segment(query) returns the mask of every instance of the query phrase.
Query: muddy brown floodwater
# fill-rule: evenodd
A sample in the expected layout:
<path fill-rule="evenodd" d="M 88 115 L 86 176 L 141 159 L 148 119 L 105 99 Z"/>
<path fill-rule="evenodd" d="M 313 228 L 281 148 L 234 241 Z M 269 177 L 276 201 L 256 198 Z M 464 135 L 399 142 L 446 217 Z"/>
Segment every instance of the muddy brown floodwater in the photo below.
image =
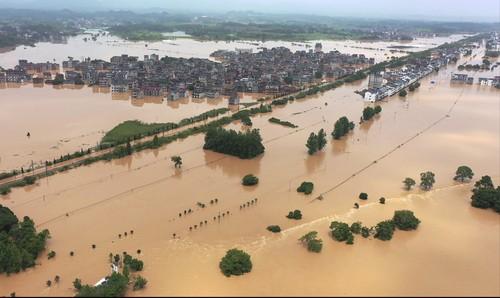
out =
<path fill-rule="evenodd" d="M 455 67 L 449 66 L 422 80 L 420 88 L 403 99 L 396 96 L 380 104 L 383 110 L 376 118 L 355 128 L 344 140 L 329 141 L 324 151 L 308 157 L 304 144 L 310 132 L 324 128 L 331 134 L 335 120 L 344 115 L 357 123 L 366 104 L 354 91 L 366 85 L 366 81 L 347 85 L 332 91 L 275 108 L 271 115 L 261 115 L 252 119 L 255 127 L 261 129 L 267 152 L 254 160 L 243 160 L 203 150 L 203 135 L 197 135 L 155 150 L 141 152 L 130 157 L 106 163 L 100 162 L 40 180 L 36 186 L 14 190 L 0 201 L 20 217 L 28 215 L 42 228 L 48 228 L 52 235 L 47 248 L 58 253 L 52 261 L 44 254 L 38 259 L 40 265 L 19 274 L 0 277 L 0 295 L 74 295 L 71 282 L 77 277 L 92 285 L 109 272 L 108 254 L 126 251 L 136 257 L 136 249 L 141 249 L 140 259 L 146 261 L 143 275 L 149 282 L 145 290 L 127 295 L 353 295 L 500 295 L 500 218 L 494 211 L 471 208 L 469 199 L 472 183 L 458 184 L 451 180 L 457 167 L 464 164 L 472 167 L 476 178 L 487 174 L 500 184 L 500 92 L 494 88 L 474 85 L 450 85 L 449 78 Z M 353 246 L 335 242 L 327 233 L 331 220 L 358 221 L 371 225 L 391 217 L 394 210 L 412 209 L 422 221 L 417 231 L 407 232 L 397 231 L 392 241 L 367 240 L 357 236 Z M 251 254 L 254 266 L 252 272 L 243 276 L 226 278 L 219 272 L 218 263 L 226 250 L 235 247 L 243 249 Z M 416 178 L 427 169 L 436 173 L 436 184 L 431 192 L 403 191 L 401 181 L 406 177 Z M 320 254 L 309 253 L 296 239 L 311 230 L 317 230 L 325 245 Z M 314 181 L 315 189 L 311 196 L 299 195 L 294 189 L 303 181 Z M 240 185 L 241 178 L 249 172 L 260 178 L 259 186 L 247 188 Z M 272 116 L 298 124 L 298 129 L 287 128 L 267 122 Z M 301 209 L 304 216 L 301 221 L 290 221 L 284 217 L 292 209 Z M 183 168 L 177 171 L 169 159 L 174 154 L 183 157 Z M 279 224 L 284 232 L 272 235 L 264 229 L 271 224 Z M 44 282 L 57 274 L 61 277 L 60 283 L 48 288 Z M 258 197 L 258 203 L 240 211 L 239 205 Z M 361 191 L 370 194 L 367 202 L 360 202 L 357 198 Z M 207 224 L 190 232 L 189 227 L 206 220 Z M 119 240 L 118 235 L 131 230 L 135 233 Z M 178 214 L 190 208 L 195 211 L 179 218 Z M 377 203 L 382 195 L 388 200 L 385 206 Z M 208 208 L 198 209 L 196 202 L 206 203 Z M 217 216 L 227 211 L 231 212 L 218 221 Z M 351 207 L 356 201 L 362 206 L 356 210 Z M 322 192 L 324 200 L 313 200 Z M 236 121 L 229 127 L 242 128 Z M 219 204 L 207 203 L 217 197 Z"/>

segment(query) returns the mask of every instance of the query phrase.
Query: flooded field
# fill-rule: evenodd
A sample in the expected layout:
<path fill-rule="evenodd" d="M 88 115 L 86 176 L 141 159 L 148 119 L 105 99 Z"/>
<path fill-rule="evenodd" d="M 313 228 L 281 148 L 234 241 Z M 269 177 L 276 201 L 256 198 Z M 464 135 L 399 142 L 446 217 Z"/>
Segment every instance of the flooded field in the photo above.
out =
<path fill-rule="evenodd" d="M 200 114 L 209 110 L 228 106 L 227 96 L 214 99 L 185 98 L 175 101 L 168 101 L 158 97 L 138 99 L 130 99 L 128 94 L 112 94 L 109 89 L 85 87 L 77 88 L 69 86 L 60 88 L 54 88 L 49 85 L 42 88 L 34 87 L 31 83 L 23 86 L 8 85 L 12 88 L 0 89 L 0 125 L 4 128 L 1 136 L 10 140 L 0 143 L 0 172 L 6 171 L 23 166 L 25 169 L 31 166 L 31 160 L 36 164 L 43 164 L 45 160 L 51 160 L 65 154 L 95 146 L 106 132 L 123 121 L 136 119 L 147 122 L 177 122 L 184 118 Z M 250 102 L 255 100 L 260 94 L 242 94 L 241 102 Z M 30 137 L 25 136 L 30 131 Z"/>
<path fill-rule="evenodd" d="M 457 184 L 452 179 L 457 167 L 464 164 L 472 167 L 476 178 L 489 174 L 500 184 L 500 112 L 499 90 L 486 86 L 449 84 L 450 76 L 456 67 L 450 66 L 422 80 L 422 86 L 403 99 L 395 97 L 381 103 L 382 113 L 367 123 L 357 124 L 366 103 L 353 92 L 367 85 L 366 81 L 346 85 L 318 96 L 296 101 L 274 109 L 271 115 L 261 115 L 252 119 L 255 127 L 260 129 L 266 148 L 264 155 L 252 160 L 243 160 L 203 150 L 203 135 L 197 135 L 156 150 L 147 151 L 108 163 L 101 162 L 40 180 L 36 186 L 14 190 L 0 201 L 21 217 L 28 214 L 42 228 L 48 228 L 52 235 L 47 248 L 58 253 L 51 261 L 44 255 L 37 260 L 42 264 L 18 275 L 0 276 L 0 295 L 15 291 L 17 295 L 73 295 L 72 282 L 76 277 L 91 285 L 110 272 L 107 254 L 126 251 L 134 256 L 141 250 L 140 259 L 145 261 L 144 277 L 149 281 L 146 290 L 128 295 L 489 295 L 500 296 L 500 218 L 493 211 L 473 209 L 469 203 L 471 184 Z M 357 238 L 353 246 L 335 242 L 328 234 L 329 221 L 341 219 L 350 223 L 359 219 L 369 226 L 388 218 L 398 209 L 411 209 L 422 221 L 418 231 L 409 232 L 397 231 L 393 240 L 387 242 Z M 323 128 L 330 134 L 337 119 L 344 115 L 356 123 L 356 129 L 343 140 L 329 141 L 322 153 L 308 157 L 304 144 L 310 132 Z M 251 254 L 254 266 L 252 273 L 239 277 L 226 278 L 219 272 L 218 263 L 226 250 L 234 247 L 242 248 Z M 403 191 L 401 181 L 406 177 L 418 178 L 420 173 L 429 170 L 437 174 L 434 191 Z M 317 230 L 325 245 L 320 254 L 309 253 L 296 239 L 312 230 Z M 153 103 L 131 112 L 130 103 L 116 101 L 113 106 L 133 116 L 148 114 L 149 120 L 164 119 L 152 109 Z M 309 197 L 294 191 L 302 181 L 313 181 L 316 189 Z M 260 181 L 258 186 L 248 188 L 241 185 L 241 177 L 250 173 L 257 175 Z M 295 123 L 300 128 L 292 129 L 269 123 L 270 116 Z M 284 217 L 292 209 L 301 209 L 304 216 L 301 221 L 290 221 Z M 171 155 L 182 155 L 183 167 L 176 170 L 170 160 Z M 284 231 L 277 236 L 264 229 L 274 224 L 280 225 Z M 49 288 L 44 283 L 56 275 L 61 277 L 60 283 Z M 258 197 L 258 203 L 242 210 L 238 206 Z M 361 191 L 369 194 L 368 202 L 360 202 L 357 198 Z M 206 220 L 207 224 L 190 232 L 188 228 Z M 186 217 L 177 215 L 190 208 L 195 211 Z M 387 198 L 387 205 L 378 205 L 378 197 Z M 131 230 L 135 233 L 120 239 L 118 235 Z M 205 209 L 197 208 L 197 201 L 208 205 Z M 214 197 L 220 202 L 213 205 L 207 204 Z M 230 127 L 240 129 L 242 124 L 235 122 Z M 352 208 L 356 201 L 362 206 L 357 210 Z M 93 116 L 86 121 L 101 121 Z M 324 200 L 314 200 L 321 193 Z M 190 103 L 189 107 L 206 106 Z"/>

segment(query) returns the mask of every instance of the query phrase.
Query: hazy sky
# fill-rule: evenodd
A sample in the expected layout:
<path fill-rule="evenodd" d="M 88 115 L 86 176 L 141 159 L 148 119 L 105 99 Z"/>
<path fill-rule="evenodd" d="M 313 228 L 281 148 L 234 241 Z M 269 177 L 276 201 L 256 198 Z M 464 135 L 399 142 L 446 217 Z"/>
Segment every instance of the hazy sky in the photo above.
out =
<path fill-rule="evenodd" d="M 468 21 L 477 21 L 500 22 L 500 0 L 118 0 L 0 0 L 0 7 L 27 8 L 43 8 L 47 9 L 66 8 L 77 10 L 82 9 L 88 10 L 121 9 L 146 10 L 152 8 L 157 8 L 203 12 L 223 12 L 231 10 L 250 10 L 258 12 L 281 13 L 291 13 L 314 14 L 332 16 L 352 16 L 382 18 L 401 18 Z"/>

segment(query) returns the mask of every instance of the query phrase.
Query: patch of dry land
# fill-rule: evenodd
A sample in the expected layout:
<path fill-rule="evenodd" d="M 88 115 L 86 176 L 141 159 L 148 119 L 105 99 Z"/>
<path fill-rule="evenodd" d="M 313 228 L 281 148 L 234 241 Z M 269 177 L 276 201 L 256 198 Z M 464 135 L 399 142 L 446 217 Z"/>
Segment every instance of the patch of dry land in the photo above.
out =
<path fill-rule="evenodd" d="M 264 154 L 252 160 L 244 160 L 203 150 L 203 135 L 196 135 L 155 150 L 147 151 L 107 163 L 100 162 L 40 180 L 33 186 L 14 190 L 0 201 L 21 217 L 27 215 L 34 219 L 39 229 L 48 228 L 52 234 L 47 251 L 54 250 L 58 255 L 49 261 L 45 254 L 38 258 L 39 265 L 22 273 L 0 277 L 0 294 L 54 296 L 75 294 L 71 282 L 77 277 L 92 285 L 109 272 L 108 253 L 127 251 L 135 256 L 138 248 L 145 265 L 142 275 L 150 282 L 143 291 L 128 291 L 127 295 L 365 295 L 500 295 L 500 216 L 492 210 L 475 209 L 469 204 L 473 183 L 459 184 L 452 179 L 458 166 L 467 165 L 473 169 L 476 179 L 489 174 L 497 185 L 500 181 L 500 110 L 499 91 L 489 87 L 449 84 L 449 77 L 455 66 L 450 66 L 422 80 L 422 86 L 403 99 L 396 96 L 380 104 L 383 110 L 373 120 L 357 125 L 366 103 L 353 91 L 363 88 L 367 81 L 349 84 L 317 96 L 299 100 L 252 119 L 255 128 L 260 129 L 266 149 Z M 421 221 L 417 231 L 397 231 L 391 241 L 355 237 L 354 246 L 334 241 L 329 234 L 330 221 L 337 220 L 351 223 L 359 220 L 370 226 L 392 217 L 393 211 L 402 209 L 412 210 Z M 229 248 L 241 248 L 251 255 L 254 270 L 240 277 L 225 277 L 219 270 L 219 261 Z M 436 173 L 436 183 L 431 191 L 403 190 L 402 179 L 410 176 L 419 182 L 419 174 L 428 170 Z M 310 157 L 304 144 L 310 133 L 322 128 L 328 132 L 328 143 L 322 151 Z M 341 140 L 332 140 L 331 135 L 335 121 L 344 115 L 357 124 L 354 130 Z M 323 241 L 323 248 L 320 254 L 308 252 L 297 239 L 313 229 Z M 308 196 L 295 192 L 302 181 L 314 181 L 314 192 Z M 248 187 L 241 186 L 241 178 L 250 173 L 259 177 L 259 185 Z M 270 116 L 299 125 L 296 129 L 269 123 Z M 302 210 L 303 218 L 297 222 L 284 216 L 294 209 Z M 175 154 L 183 157 L 182 169 L 175 169 L 169 158 Z M 283 232 L 274 234 L 265 230 L 268 225 L 280 225 Z M 57 275 L 62 279 L 58 284 L 47 287 L 45 282 Z M 258 197 L 257 203 L 240 210 L 240 205 Z M 209 223 L 190 232 L 188 228 L 205 220 Z M 369 193 L 367 202 L 357 199 L 360 192 Z M 118 234 L 134 229 L 134 234 L 119 238 Z M 229 215 L 217 220 L 212 218 L 228 210 Z M 179 213 L 191 208 L 192 214 L 180 217 Z M 238 121 L 228 127 L 243 129 Z M 386 204 L 378 204 L 379 197 L 386 197 Z M 218 204 L 209 205 L 209 200 L 218 198 Z M 197 207 L 197 202 L 206 203 L 206 208 Z M 360 209 L 353 209 L 353 203 L 359 203 Z M 315 200 L 322 193 L 323 200 Z"/>

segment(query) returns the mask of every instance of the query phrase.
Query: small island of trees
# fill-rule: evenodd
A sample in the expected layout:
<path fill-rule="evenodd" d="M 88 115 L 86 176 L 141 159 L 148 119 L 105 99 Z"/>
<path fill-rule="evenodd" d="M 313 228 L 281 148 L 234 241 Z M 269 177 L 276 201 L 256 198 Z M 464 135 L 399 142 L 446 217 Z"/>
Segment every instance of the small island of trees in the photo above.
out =
<path fill-rule="evenodd" d="M 319 134 L 311 133 L 307 141 L 306 146 L 308 149 L 308 155 L 312 155 L 317 152 L 322 150 L 325 146 L 327 142 L 326 138 L 326 134 L 323 129 L 320 129 L 318 133 Z"/>
<path fill-rule="evenodd" d="M 47 239 L 50 238 L 50 233 L 46 229 L 39 233 L 37 233 L 34 222 L 29 217 L 25 216 L 22 221 L 19 221 L 15 214 L 8 208 L 0 205 L 0 273 L 17 273 L 27 268 L 35 266 L 35 261 L 39 255 L 45 248 Z"/>
<path fill-rule="evenodd" d="M 147 280 L 139 275 L 130 273 L 133 272 L 142 271 L 143 267 L 143 261 L 136 259 L 124 252 L 123 258 L 121 258 L 119 254 L 114 255 L 110 252 L 110 262 L 116 266 L 122 268 L 122 272 L 114 272 L 109 276 L 106 277 L 106 281 L 96 286 L 88 285 L 83 285 L 81 279 L 77 278 L 73 281 L 73 285 L 77 293 L 75 297 L 124 297 L 130 283 L 134 291 L 142 289 L 146 286 Z"/>
<path fill-rule="evenodd" d="M 252 264 L 251 260 L 250 255 L 243 251 L 238 249 L 231 249 L 227 251 L 225 256 L 220 260 L 219 266 L 223 274 L 228 277 L 232 275 L 242 275 L 246 273 L 251 272 L 252 268 Z"/>
<path fill-rule="evenodd" d="M 363 121 L 367 121 L 371 119 L 382 111 L 382 109 L 380 106 L 376 106 L 375 108 L 368 106 L 363 111 L 362 117 Z"/>
<path fill-rule="evenodd" d="M 335 139 L 339 139 L 344 136 L 350 131 L 354 129 L 355 125 L 353 121 L 349 121 L 347 117 L 344 116 L 340 118 L 335 122 L 333 133 L 332 131 L 332 137 Z"/>
<path fill-rule="evenodd" d="M 293 219 L 298 220 L 302 219 L 302 215 L 300 210 L 293 210 L 295 211 L 290 211 L 286 217 L 290 219 Z"/>
<path fill-rule="evenodd" d="M 467 166 L 461 166 L 457 168 L 455 177 L 454 178 L 455 181 L 464 182 L 469 180 L 473 178 L 474 174 L 471 168 Z"/>
<path fill-rule="evenodd" d="M 252 186 L 258 184 L 259 180 L 258 177 L 255 176 L 251 174 L 247 174 L 249 175 L 244 176 L 242 180 L 242 184 L 245 186 Z"/>
<path fill-rule="evenodd" d="M 205 140 L 204 149 L 231 155 L 236 156 L 242 159 L 251 159 L 263 153 L 265 149 L 262 143 L 262 139 L 260 135 L 259 130 L 255 129 L 242 133 L 243 132 L 237 132 L 233 130 L 226 130 L 219 127 L 217 128 L 210 128 L 205 135 Z"/>
<path fill-rule="evenodd" d="M 311 194 L 314 188 L 314 184 L 311 182 L 303 181 L 300 186 L 297 188 L 297 192 L 301 192 L 307 195 Z"/>

